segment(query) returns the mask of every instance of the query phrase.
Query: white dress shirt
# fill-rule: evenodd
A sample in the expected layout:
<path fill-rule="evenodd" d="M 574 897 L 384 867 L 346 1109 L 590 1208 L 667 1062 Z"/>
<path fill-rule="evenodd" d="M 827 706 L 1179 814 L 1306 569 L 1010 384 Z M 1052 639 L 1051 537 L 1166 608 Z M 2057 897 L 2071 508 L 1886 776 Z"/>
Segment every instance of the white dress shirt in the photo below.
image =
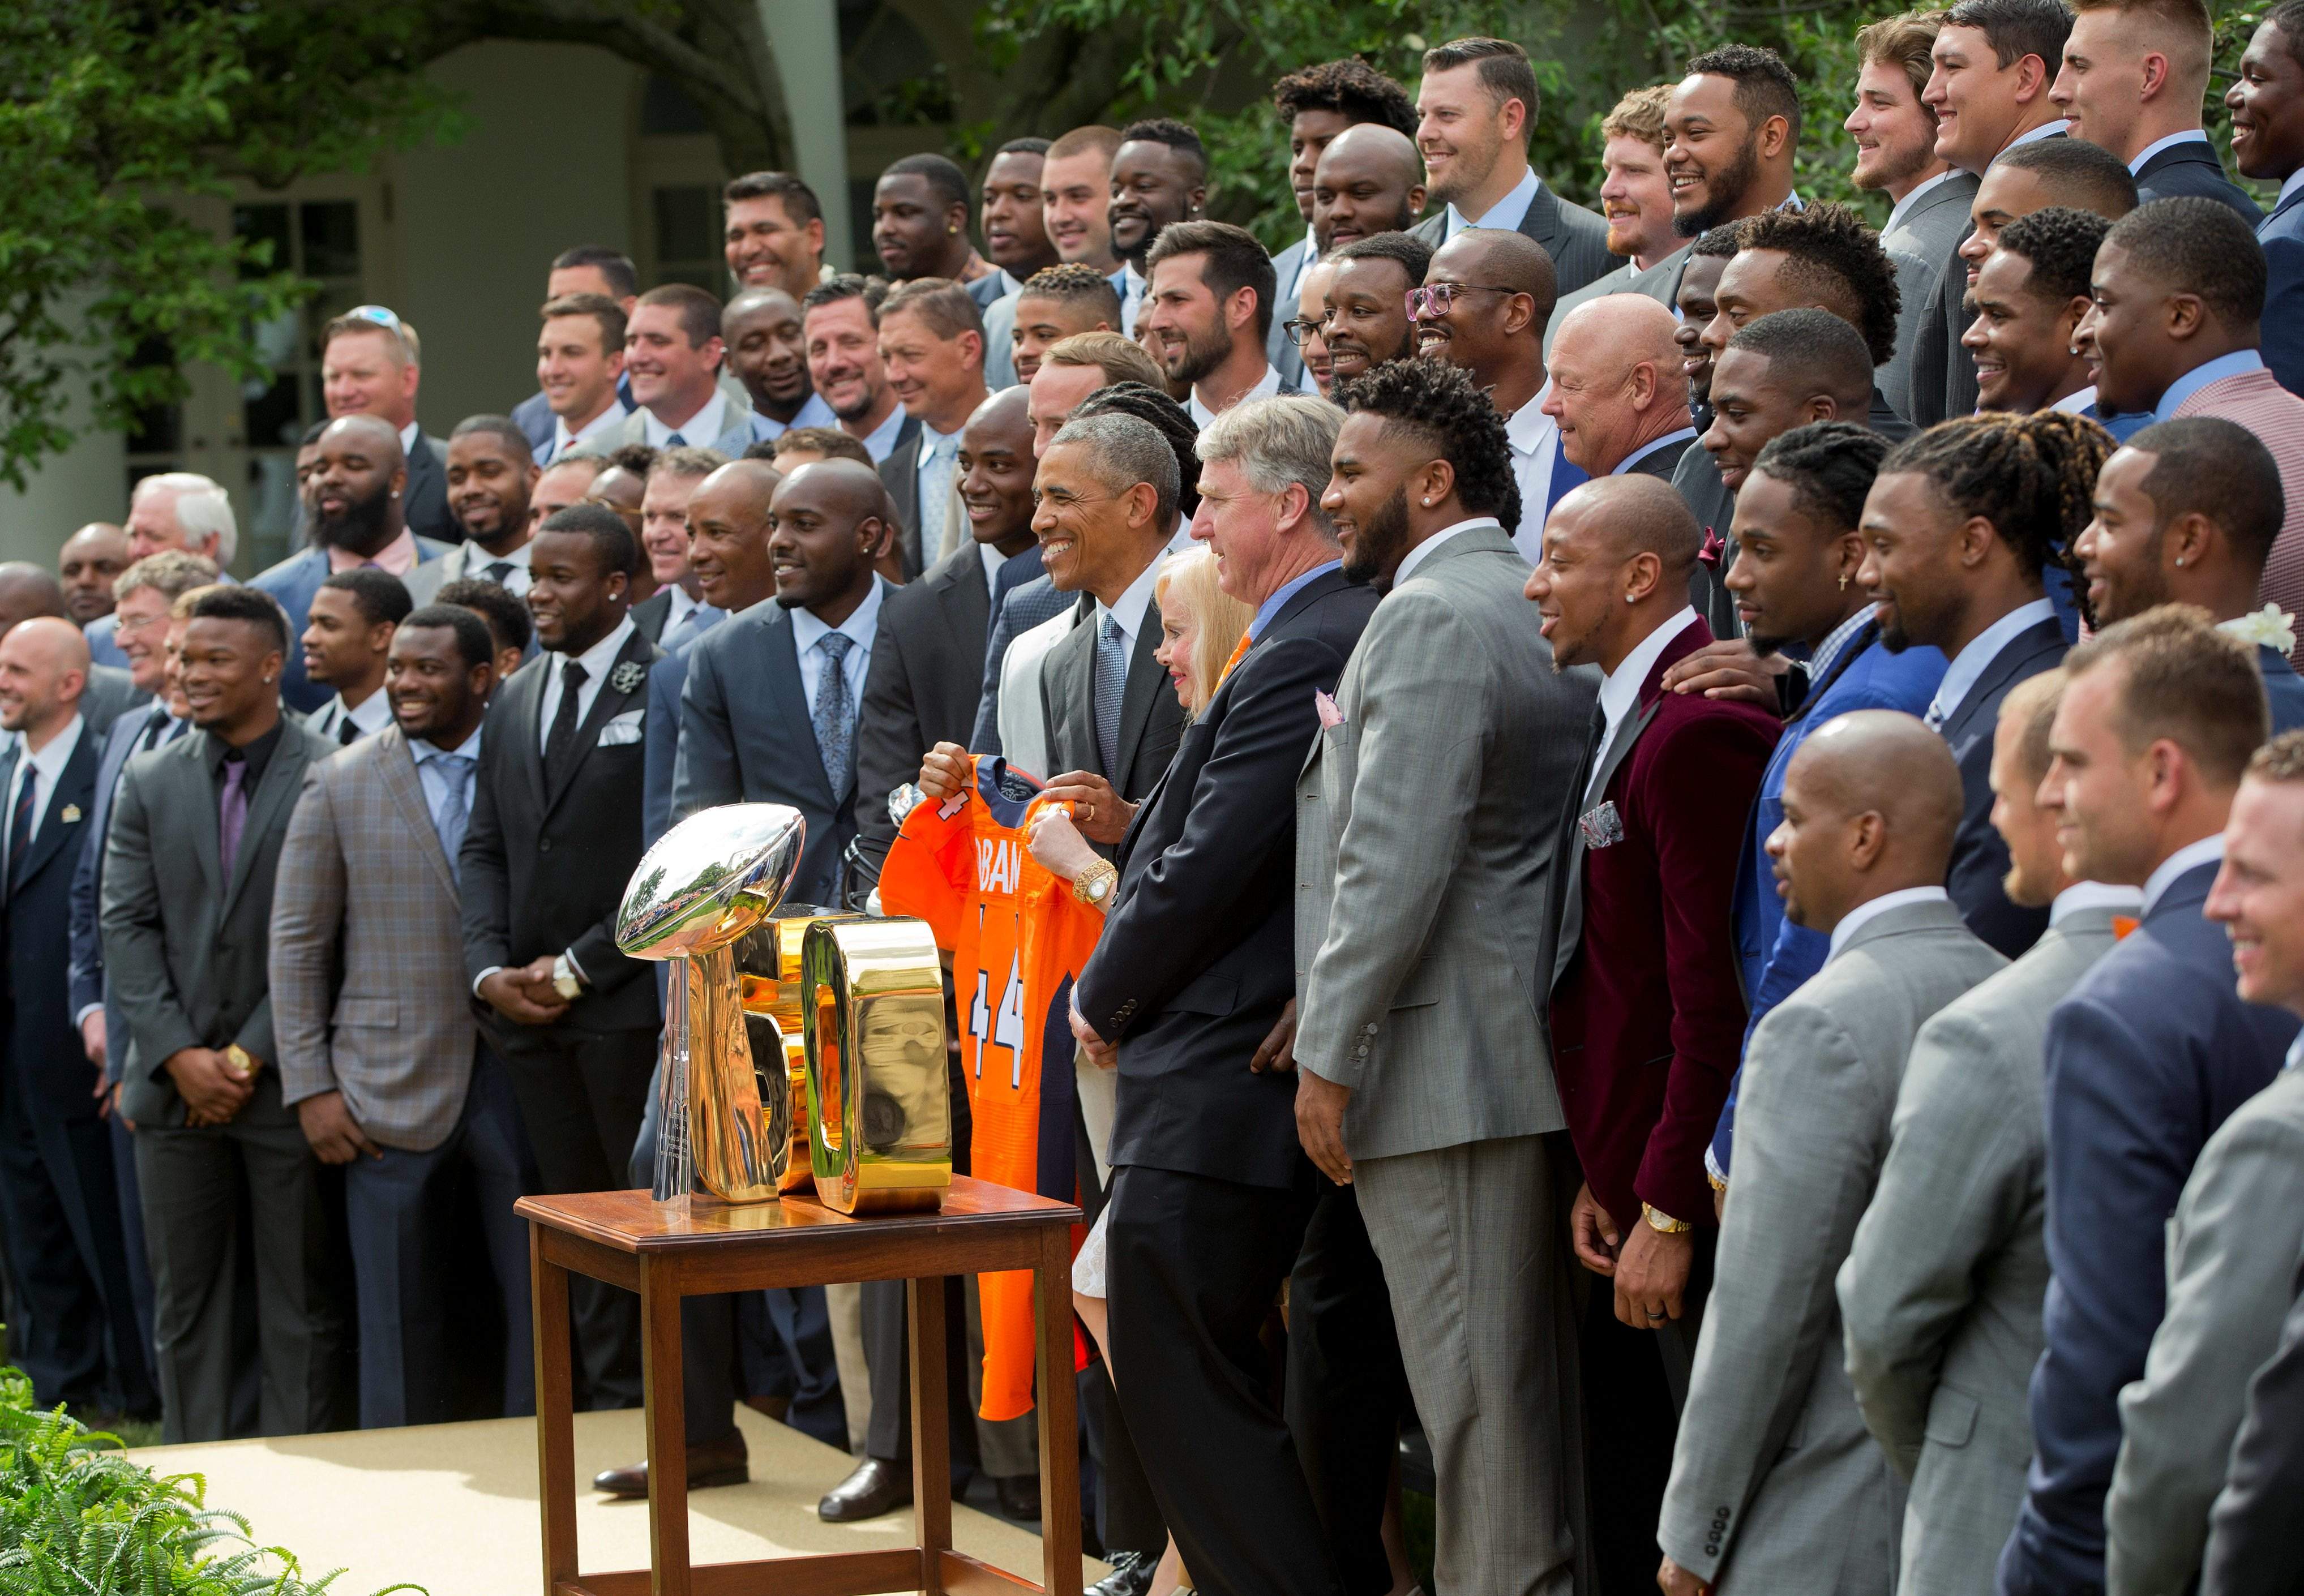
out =
<path fill-rule="evenodd" d="M 1969 641 L 1951 662 L 1929 705 L 1928 717 L 1939 727 L 1959 709 L 1967 695 L 2001 652 L 2021 632 L 2042 621 L 2055 619 L 2054 604 L 2045 597 L 2019 606 L 1997 620 Z"/>
<path fill-rule="evenodd" d="M 30 836 L 38 838 L 61 776 L 82 737 L 86 723 L 83 716 L 77 714 L 38 753 L 24 757 L 24 744 L 19 740 L 18 756 L 5 798 L 5 808 L 0 811 L 0 867 L 4 867 L 17 841 L 13 834 L 14 815 L 27 781 L 35 784 Z"/>
<path fill-rule="evenodd" d="M 1096 603 L 1093 624 L 1100 630 L 1107 615 L 1116 622 L 1122 636 L 1127 658 L 1132 660 L 1159 572 L 1169 556 L 1166 549 L 1154 558 L 1123 592 L 1115 604 L 1108 607 L 1099 600 Z"/>
<path fill-rule="evenodd" d="M 1605 675 L 1597 699 L 1605 719 L 1599 747 L 1604 751 L 1612 745 L 1621 726 L 1639 704 L 1640 688 L 1664 651 L 1676 637 L 1698 619 L 1692 607 L 1684 605 L 1640 641 L 1620 663 L 1616 670 Z M 1588 806 L 1594 801 L 1603 772 L 1600 760 L 1596 759 L 1583 802 Z"/>
<path fill-rule="evenodd" d="M 2066 119 L 2054 119 L 2032 129 L 2011 140 L 2005 148 L 1992 158 L 1995 162 L 2008 150 L 2045 139 L 2067 134 L 2070 122 Z"/>
<path fill-rule="evenodd" d="M 2151 872 L 2142 888 L 2139 917 L 2150 915 L 2163 895 L 2179 876 L 2205 864 L 2220 864 L 2224 855 L 2224 835 L 2219 831 L 2177 849 Z"/>
<path fill-rule="evenodd" d="M 2163 150 L 2180 144 L 2196 142 L 2205 145 L 2209 143 L 2207 136 L 2202 129 L 2190 129 L 2169 135 L 2156 140 L 2144 148 L 2129 165 L 2131 174 L 2139 173 L 2145 165 Z"/>
<path fill-rule="evenodd" d="M 1279 372 L 1267 363 L 1259 380 L 1234 401 L 1235 405 L 1275 395 L 1281 391 Z M 1187 408 L 1197 429 L 1205 430 L 1220 413 L 1204 404 L 1199 395 L 1199 384 L 1195 384 L 1187 400 Z"/>
<path fill-rule="evenodd" d="M 399 429 L 399 437 L 404 456 L 411 452 L 420 434 L 420 425 L 414 420 Z"/>
<path fill-rule="evenodd" d="M 2072 915 L 2094 908 L 2108 908 L 2116 913 L 2139 914 L 2142 901 L 2142 891 L 2133 886 L 2083 881 L 2068 887 L 2054 899 L 2050 908 L 2050 925 L 2053 929 Z"/>
<path fill-rule="evenodd" d="M 1520 524 L 1511 532 L 1514 545 L 1532 566 L 1542 558 L 1542 535 L 1551 483 L 1558 454 L 1559 433 L 1556 422 L 1541 410 L 1552 386 L 1548 378 L 1543 388 L 1507 419 L 1507 435 L 1513 472 L 1521 495 Z"/>
<path fill-rule="evenodd" d="M 875 467 L 884 463 L 894 451 L 907 416 L 901 405 L 896 405 L 879 426 L 861 440 Z"/>
<path fill-rule="evenodd" d="M 574 660 L 584 668 L 585 679 L 578 688 L 577 722 L 580 726 L 587 720 L 607 677 L 635 629 L 628 612 L 610 633 Z M 547 667 L 540 699 L 537 734 L 539 749 L 546 745 L 558 713 L 568 655 L 548 650 L 545 656 Z"/>
<path fill-rule="evenodd" d="M 548 464 L 558 460 L 569 452 L 620 426 L 628 413 L 612 394 L 610 401 L 597 416 L 579 429 L 572 431 L 564 417 L 555 414 L 555 431 L 551 447 L 541 464 Z"/>
<path fill-rule="evenodd" d="M 1501 527 L 1494 517 L 1482 516 L 1467 519 L 1443 528 L 1410 550 L 1403 558 L 1394 575 L 1392 586 L 1395 590 L 1410 578 L 1415 569 L 1440 546 L 1465 531 L 1482 527 Z"/>
<path fill-rule="evenodd" d="M 851 645 L 841 663 L 852 709 L 860 710 L 862 693 L 882 604 L 882 585 L 876 578 L 858 608 L 835 629 L 803 607 L 789 611 L 803 688 L 812 722 L 816 712 L 822 664 L 827 656 L 820 646 L 825 637 L 836 630 L 851 639 Z"/>
<path fill-rule="evenodd" d="M 730 428 L 728 400 L 716 384 L 703 406 L 676 426 L 665 422 L 651 407 L 641 406 L 645 440 L 650 446 L 659 450 L 671 446 L 670 440 L 676 433 L 687 446 L 709 447 Z"/>
<path fill-rule="evenodd" d="M 1880 915 L 1904 905 L 1928 902 L 1949 902 L 1949 894 L 1944 887 L 1932 885 L 1910 888 L 1888 892 L 1851 909 L 1834 927 L 1831 933 L 1827 961 L 1839 954 L 1859 929 Z"/>
<path fill-rule="evenodd" d="M 1542 184 L 1531 167 L 1524 167 L 1521 179 L 1506 195 L 1478 218 L 1466 218 L 1452 201 L 1446 208 L 1444 241 L 1453 238 L 1459 232 L 1473 227 L 1518 231 Z"/>
<path fill-rule="evenodd" d="M 355 741 L 381 730 L 393 718 L 388 696 L 380 685 L 356 706 L 347 706 L 341 691 L 312 714 L 307 723 L 311 730 L 334 742 L 341 742 L 342 727 L 348 718 L 356 730 Z"/>
<path fill-rule="evenodd" d="M 2088 415 L 2093 410 L 2097 401 L 2097 386 L 2089 384 L 2054 401 L 2050 407 L 2054 410 L 2071 414 Z"/>
<path fill-rule="evenodd" d="M 1121 289 L 1122 320 L 1121 330 L 1122 335 L 1132 339 L 1138 313 L 1147 287 L 1147 279 L 1132 263 L 1123 262 Z"/>

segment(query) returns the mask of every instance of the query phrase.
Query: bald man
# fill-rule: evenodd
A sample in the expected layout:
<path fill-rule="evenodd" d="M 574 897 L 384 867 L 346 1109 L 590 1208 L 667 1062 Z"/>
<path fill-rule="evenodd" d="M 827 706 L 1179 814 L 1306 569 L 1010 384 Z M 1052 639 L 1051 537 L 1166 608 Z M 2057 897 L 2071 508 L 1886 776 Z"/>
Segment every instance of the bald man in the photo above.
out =
<path fill-rule="evenodd" d="M 1426 193 L 1420 157 L 1412 141 L 1397 130 L 1381 122 L 1363 122 L 1346 129 L 1328 143 L 1315 168 L 1313 190 L 1312 235 L 1323 258 L 1343 245 L 1379 232 L 1408 231 L 1422 210 Z"/>
<path fill-rule="evenodd" d="M 17 626 L 36 618 L 69 618 L 66 591 L 55 576 L 40 567 L 27 562 L 0 562 L 0 638 L 4 638 Z M 135 688 L 125 669 L 82 662 L 81 708 L 99 742 L 122 711 L 143 701 L 146 696 Z"/>
<path fill-rule="evenodd" d="M 1634 1590 L 1655 1572 L 1655 1526 L 1710 1279 L 1715 1230 L 1703 1156 L 1737 1062 L 1746 1016 L 1732 939 L 1716 933 L 1730 919 L 1742 826 L 1781 729 L 1776 716 L 1754 705 L 1664 691 L 1664 671 L 1714 638 L 1687 599 L 1701 531 L 1668 481 L 1635 473 L 1600 477 L 1564 496 L 1546 525 L 1544 556 L 1525 584 L 1558 669 L 1597 666 L 1604 722 L 1588 752 L 1588 772 L 1558 816 L 1546 921 L 1552 1034 L 1564 1114 L 1585 1178 L 1571 1208 L 1571 1239 L 1581 1265 L 1614 1285 L 1589 1293 L 1580 1364 L 1587 1411 L 1620 1416 L 1587 1428 L 1587 1477 L 1621 1482 L 1593 1503 L 1593 1529 L 1604 1589 Z M 1590 302 L 1578 315 L 1622 305 L 1671 317 L 1651 300 L 1628 295 Z M 1571 329 L 1555 348 L 1556 361 L 1572 349 Z"/>
<path fill-rule="evenodd" d="M 1550 360 L 1551 386 L 1540 410 L 1556 421 L 1563 455 L 1593 478 L 1633 471 L 1670 483 L 1680 459 L 1698 435 L 1688 415 L 1686 378 L 1674 334 L 1679 324 L 1671 311 L 1642 295 L 1624 294 L 1591 300 L 1570 312 L 1555 334 Z"/>
<path fill-rule="evenodd" d="M 1834 719 L 1808 738 L 1786 771 L 1783 821 L 1766 844 L 1791 920 L 1832 937 L 1825 967 L 1761 1020 L 1746 1049 L 1736 1179 L 1720 1233 L 1715 1278 L 1657 1532 L 1664 1557 L 1657 1579 L 1667 1596 L 1693 1596 L 1702 1589 L 1879 1591 L 1893 1585 L 1906 1488 L 1884 1450 L 1870 1440 L 1845 1372 L 1834 1287 L 1889 1144 L 1890 1119 L 1915 1034 L 1929 1017 L 2008 963 L 1969 930 L 1942 887 L 1963 808 L 1960 773 L 1945 745 L 1915 716 L 1862 710 Z"/>
<path fill-rule="evenodd" d="M 801 308 L 791 294 L 775 286 L 743 290 L 726 304 L 721 317 L 729 368 L 741 384 L 754 408 L 750 417 L 736 423 L 712 445 L 733 459 L 752 443 L 772 441 L 794 427 L 838 426 L 837 417 L 814 388 L 807 360 Z"/>
<path fill-rule="evenodd" d="M 110 523 L 91 522 L 76 530 L 62 545 L 58 558 L 58 573 L 64 590 L 67 617 L 82 628 L 112 612 L 114 607 L 113 583 L 131 562 L 129 544 L 124 529 Z"/>
<path fill-rule="evenodd" d="M 59 615 L 42 614 L 18 621 L 0 640 L 0 728 L 17 734 L 0 763 L 0 868 L 5 871 L 6 1051 L 0 1061 L 0 1214 L 13 1279 L 26 1305 L 11 1339 L 11 1355 L 31 1377 L 38 1401 L 151 1416 L 158 1406 L 135 1316 L 109 1134 L 92 1093 L 101 1077 L 90 1068 L 70 1011 L 68 938 L 70 883 L 94 829 L 83 819 L 94 806 L 101 739 L 80 712 L 90 658 L 79 629 Z"/>

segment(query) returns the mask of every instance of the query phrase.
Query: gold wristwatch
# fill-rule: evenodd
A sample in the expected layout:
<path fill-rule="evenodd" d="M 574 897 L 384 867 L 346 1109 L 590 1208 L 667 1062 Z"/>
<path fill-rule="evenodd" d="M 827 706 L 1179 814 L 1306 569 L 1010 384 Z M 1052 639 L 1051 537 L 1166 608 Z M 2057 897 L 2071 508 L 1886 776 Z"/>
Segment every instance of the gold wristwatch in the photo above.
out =
<path fill-rule="evenodd" d="M 1693 1226 L 1689 1222 L 1671 1217 L 1649 1204 L 1643 1203 L 1642 1209 L 1644 1217 L 1650 1229 L 1664 1234 L 1680 1234 L 1692 1231 Z"/>
<path fill-rule="evenodd" d="M 224 1050 L 228 1066 L 243 1079 L 252 1079 L 262 1068 L 262 1062 L 241 1045 L 234 1042 Z"/>
<path fill-rule="evenodd" d="M 1104 905 L 1116 883 L 1119 870 L 1109 861 L 1100 859 L 1081 871 L 1072 883 L 1075 898 L 1082 904 L 1096 907 Z"/>

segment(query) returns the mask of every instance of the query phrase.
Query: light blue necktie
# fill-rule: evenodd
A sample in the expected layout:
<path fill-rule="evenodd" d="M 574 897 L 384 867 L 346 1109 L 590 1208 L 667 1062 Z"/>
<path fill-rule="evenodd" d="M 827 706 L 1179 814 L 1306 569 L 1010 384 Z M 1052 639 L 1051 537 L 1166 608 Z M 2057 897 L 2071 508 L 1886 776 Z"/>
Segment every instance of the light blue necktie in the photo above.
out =
<path fill-rule="evenodd" d="M 471 756 L 443 753 L 434 758 L 446 776 L 446 795 L 435 817 L 436 830 L 452 874 L 461 886 L 460 850 L 469 822 L 467 787 L 477 762 Z"/>
<path fill-rule="evenodd" d="M 819 639 L 818 647 L 824 652 L 813 714 L 814 728 L 824 769 L 835 799 L 847 792 L 850 776 L 853 714 L 843 661 L 854 641 L 843 632 L 831 631 Z"/>
<path fill-rule="evenodd" d="M 1096 644 L 1095 712 L 1100 757 L 1105 780 L 1117 782 L 1120 760 L 1119 747 L 1122 704 L 1129 665 L 1125 638 L 1114 617 L 1107 613 L 1102 620 Z"/>
<path fill-rule="evenodd" d="M 944 438 L 931 444 L 920 475 L 919 515 L 921 557 L 924 567 L 934 567 L 947 551 L 947 515 L 954 471 L 957 438 Z"/>

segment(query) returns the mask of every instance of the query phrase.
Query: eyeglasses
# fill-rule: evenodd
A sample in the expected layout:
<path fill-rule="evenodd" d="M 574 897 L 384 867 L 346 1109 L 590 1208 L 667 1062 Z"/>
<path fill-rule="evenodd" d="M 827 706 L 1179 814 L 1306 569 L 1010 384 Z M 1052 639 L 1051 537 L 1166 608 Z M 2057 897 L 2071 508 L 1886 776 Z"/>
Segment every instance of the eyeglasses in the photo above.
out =
<path fill-rule="evenodd" d="M 1323 325 L 1322 321 L 1299 317 L 1291 319 L 1282 325 L 1290 344 L 1300 347 L 1310 336 L 1318 332 Z"/>
<path fill-rule="evenodd" d="M 1521 291 L 1498 287 L 1442 282 L 1409 290 L 1405 297 L 1407 310 L 1412 319 L 1448 314 L 1457 295 L 1470 292 L 1487 292 L 1512 295 Z"/>

